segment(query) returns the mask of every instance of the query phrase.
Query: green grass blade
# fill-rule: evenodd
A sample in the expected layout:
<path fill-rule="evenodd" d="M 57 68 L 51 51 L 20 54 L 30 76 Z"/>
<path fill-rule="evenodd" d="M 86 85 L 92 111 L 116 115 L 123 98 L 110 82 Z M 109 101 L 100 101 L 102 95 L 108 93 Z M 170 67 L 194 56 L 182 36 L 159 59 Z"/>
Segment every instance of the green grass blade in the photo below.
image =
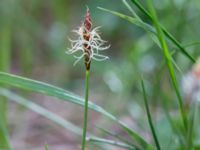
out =
<path fill-rule="evenodd" d="M 152 16 L 153 23 L 154 23 L 158 34 L 158 38 L 160 42 L 161 46 L 163 50 L 163 54 L 165 58 L 168 68 L 171 78 L 173 84 L 178 100 L 179 104 L 179 108 L 182 118 L 184 126 L 187 132 L 187 119 L 184 109 L 182 100 L 180 92 L 178 88 L 177 81 L 175 74 L 175 72 L 173 68 L 171 55 L 170 55 L 167 44 L 166 43 L 164 38 L 163 33 L 159 24 L 157 17 L 157 15 L 153 7 L 151 0 L 148 0 L 149 7 L 153 17 Z"/>
<path fill-rule="evenodd" d="M 185 48 L 187 48 L 200 45 L 200 41 L 195 41 L 184 45 Z"/>
<path fill-rule="evenodd" d="M 20 96 L 6 89 L 2 88 L 0 88 L 0 95 L 6 97 L 8 100 L 13 101 L 35 112 L 44 117 L 61 126 L 69 130 L 77 135 L 81 136 L 82 134 L 82 129 L 78 127 L 72 123 L 55 114 L 44 108 L 35 103 Z M 127 145 L 129 144 L 122 143 L 120 142 L 116 143 L 109 141 L 105 140 L 107 139 L 102 140 L 102 139 L 97 137 L 92 137 L 94 138 L 87 138 L 90 139 L 89 141 L 93 142 L 93 140 L 96 140 L 96 142 L 100 142 L 101 141 L 97 139 L 101 139 L 102 143 L 106 143 L 112 145 L 119 146 L 117 147 L 131 148 L 129 147 L 133 148 L 134 147 Z M 45 149 L 48 149 L 48 145 L 46 143 L 45 145 Z"/>
<path fill-rule="evenodd" d="M 10 26 L 8 25 L 2 25 L 4 26 L 0 28 L 0 34 L 1 32 L 0 39 L 0 71 L 8 71 L 10 66 L 10 49 L 11 51 L 10 45 L 11 35 Z M 9 150 L 11 149 L 11 145 L 9 141 L 9 136 L 7 124 L 7 102 L 5 98 L 1 97 L 0 98 L 0 149 L 4 149 Z"/>
<path fill-rule="evenodd" d="M 158 40 L 155 38 L 153 37 L 157 37 L 157 34 L 155 28 L 148 24 L 142 21 L 139 17 L 140 16 L 138 16 L 134 18 L 130 16 L 126 15 L 123 14 L 118 12 L 107 9 L 100 7 L 97 8 L 99 9 L 106 12 L 111 13 L 111 14 L 121 18 L 128 21 L 129 22 L 143 29 L 148 33 L 150 34 L 153 41 L 160 47 Z M 130 7 L 128 7 L 126 3 L 124 4 L 129 8 L 127 9 L 131 9 L 130 11 L 133 13 L 135 13 L 131 11 L 133 11 Z M 124 2 L 126 2 L 125 0 Z"/>
<path fill-rule="evenodd" d="M 175 38 L 162 26 L 160 26 L 160 27 L 162 31 L 169 40 L 171 40 L 171 42 L 175 44 L 181 51 L 181 52 L 193 62 L 195 62 L 195 60 L 186 50 L 181 44 L 182 43 L 180 43 L 175 39 L 177 38 Z M 153 16 L 140 4 L 141 3 L 137 1 L 139 0 L 131 0 L 132 3 L 136 5 L 139 10 L 141 10 L 141 12 L 142 12 L 152 21 L 154 20 Z"/>
<path fill-rule="evenodd" d="M 188 130 L 187 137 L 187 141 L 186 150 L 190 150 L 190 149 L 194 148 L 194 142 L 193 144 L 194 140 L 193 136 L 194 130 L 194 125 L 196 116 L 198 112 L 199 102 L 197 101 L 195 101 L 191 107 L 191 114 L 189 120 Z"/>
<path fill-rule="evenodd" d="M 96 7 L 99 9 L 103 11 L 108 12 L 112 14 L 128 21 L 131 23 L 132 23 L 138 26 L 139 27 L 143 28 L 145 31 L 153 33 L 155 36 L 156 34 L 156 32 L 154 28 L 150 25 L 146 23 L 145 23 L 142 21 L 140 19 L 131 17 L 132 16 L 125 15 L 121 13 L 107 9 L 100 7 Z"/>
<path fill-rule="evenodd" d="M 11 32 L 9 27 L 3 27 L 5 28 L 1 28 L 0 33 L 1 33 L 0 40 L 0 71 L 4 70 L 4 71 L 9 69 L 10 65 L 10 48 L 11 50 L 10 45 L 11 33 L 9 32 Z"/>
<path fill-rule="evenodd" d="M 118 12 L 107 9 L 100 7 L 97 8 L 103 11 L 108 12 L 119 17 L 128 21 L 142 28 L 148 32 L 153 33 L 151 34 L 155 35 L 157 34 L 155 29 L 150 25 L 146 23 L 143 22 L 132 9 L 125 0 L 123 0 L 123 2 L 134 15 L 135 16 L 137 17 L 135 18 L 122 14 Z M 172 58 L 172 61 L 174 65 L 181 74 L 182 72 L 181 70 L 178 66 L 174 60 Z M 158 44 L 157 42 L 156 44 Z"/>
<path fill-rule="evenodd" d="M 122 148 L 130 150 L 139 150 L 134 147 L 124 143 L 112 140 L 105 139 L 101 138 L 93 137 L 91 137 L 86 140 L 89 142 L 90 142 L 102 144 L 107 144 Z"/>
<path fill-rule="evenodd" d="M 177 71 L 182 75 L 183 75 L 183 71 L 181 69 L 172 57 L 171 58 L 172 63 Z"/>
<path fill-rule="evenodd" d="M 53 86 L 49 84 L 34 80 L 22 77 L 15 75 L 10 74 L 2 72 L 0 72 L 0 83 L 6 85 L 19 88 L 26 90 L 27 90 L 40 93 L 46 95 L 52 96 L 61 99 L 59 100 L 67 101 L 83 106 L 84 106 L 84 99 L 83 99 L 76 95 L 59 87 Z M 102 112 L 103 114 L 107 115 L 102 108 L 90 102 L 89 104 L 90 108 L 97 111 L 98 112 Z"/>
<path fill-rule="evenodd" d="M 160 146 L 156 133 L 152 120 L 151 114 L 149 108 L 149 106 L 146 94 L 144 83 L 143 78 L 141 82 L 141 83 L 143 95 L 144 97 L 145 107 L 147 114 L 148 120 L 152 133 L 154 139 L 157 149 L 157 150 L 161 150 Z"/>
<path fill-rule="evenodd" d="M 86 140 L 87 129 L 88 117 L 88 104 L 89 90 L 89 70 L 86 69 L 85 82 L 85 97 L 84 112 L 84 124 L 83 128 L 82 141 L 82 150 L 85 150 Z"/>
<path fill-rule="evenodd" d="M 4 124 L 0 123 L 0 137 L 1 135 L 0 140 L 0 150 L 3 149 L 1 150 L 7 149 L 5 150 L 11 149 L 11 146 L 9 140 L 9 136 L 7 128 Z"/>
<path fill-rule="evenodd" d="M 120 135 L 119 134 L 106 129 L 99 126 L 96 126 L 96 127 L 107 135 L 112 136 L 114 138 L 118 139 L 120 141 L 132 146 L 136 148 L 137 149 L 139 149 L 134 143 L 129 141 L 127 138 Z"/>
<path fill-rule="evenodd" d="M 137 19 L 142 21 L 135 11 L 133 10 L 126 0 L 122 0 L 122 2 L 132 14 L 136 19 L 137 17 Z"/>
<path fill-rule="evenodd" d="M 104 11 L 109 12 L 115 15 L 132 23 L 133 23 L 138 26 L 143 28 L 144 29 L 149 32 L 149 31 L 153 33 L 154 34 L 156 34 L 156 32 L 154 28 L 150 25 L 142 21 L 137 15 L 131 8 L 125 0 L 123 0 L 123 2 L 125 5 L 132 13 L 135 17 L 136 18 L 133 18 L 130 16 L 125 15 L 117 12 L 115 11 L 111 11 L 111 10 L 100 7 L 97 7 L 100 9 Z M 186 50 L 181 44 L 181 43 L 176 40 L 163 26 L 162 29 L 167 38 L 179 48 L 183 54 L 187 56 L 192 62 L 195 62 L 195 60 Z M 146 15 L 152 20 L 151 17 L 152 19 L 152 17 L 138 1 L 133 0 L 133 3 Z"/>
<path fill-rule="evenodd" d="M 81 129 L 70 122 L 69 122 L 61 117 L 55 114 L 40 106 L 35 103 L 20 96 L 3 88 L 0 88 L 0 95 L 6 97 L 7 99 L 15 102 L 33 111 L 48 119 L 61 126 L 69 130 L 78 135 L 81 135 L 82 129 Z"/>
<path fill-rule="evenodd" d="M 45 150 L 49 150 L 48 145 L 49 144 L 45 144 Z"/>
<path fill-rule="evenodd" d="M 77 104 L 83 107 L 84 105 L 84 99 L 72 93 L 61 88 L 56 87 L 49 84 L 34 80 L 22 77 L 15 75 L 2 72 L 0 72 L 0 84 L 4 84 L 8 86 L 15 87 L 34 92 L 40 93 L 46 95 L 52 96 L 57 98 L 60 100 L 67 101 L 72 103 Z M 141 145 L 142 146 L 146 148 L 152 149 L 152 146 L 145 141 L 145 139 L 144 139 L 136 133 L 124 123 L 119 120 L 114 116 L 105 110 L 101 107 L 89 101 L 88 106 L 91 109 L 95 111 L 100 113 L 118 124 L 136 141 L 140 143 Z"/>

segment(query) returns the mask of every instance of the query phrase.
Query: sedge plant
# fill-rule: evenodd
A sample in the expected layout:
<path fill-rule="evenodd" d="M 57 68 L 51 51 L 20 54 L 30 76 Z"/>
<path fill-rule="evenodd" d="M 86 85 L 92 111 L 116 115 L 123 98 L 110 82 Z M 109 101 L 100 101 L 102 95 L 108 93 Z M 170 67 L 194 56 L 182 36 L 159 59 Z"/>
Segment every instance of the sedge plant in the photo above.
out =
<path fill-rule="evenodd" d="M 78 35 L 78 39 L 77 40 L 73 40 L 69 39 L 71 42 L 71 48 L 65 53 L 70 54 L 74 54 L 74 56 L 77 60 L 75 61 L 74 65 L 79 62 L 83 57 L 84 59 L 86 69 L 85 78 L 85 95 L 84 114 L 84 122 L 82 138 L 82 150 L 85 150 L 87 129 L 88 115 L 88 106 L 89 86 L 89 74 L 91 62 L 92 58 L 93 59 L 97 61 L 102 61 L 108 59 L 108 57 L 103 55 L 99 54 L 99 51 L 105 50 L 109 48 L 111 46 L 105 46 L 103 45 L 107 42 L 103 40 L 102 40 L 98 32 L 99 27 L 97 27 L 92 30 L 92 25 L 90 13 L 89 8 L 87 8 L 87 9 L 84 21 L 78 30 L 74 30 L 74 32 Z M 76 55 L 77 52 L 81 52 L 81 55 L 79 56 Z"/>
<path fill-rule="evenodd" d="M 9 71 L 10 65 L 10 59 L 11 53 L 10 55 L 11 49 L 10 45 L 11 39 L 10 25 L 4 24 L 6 25 L 1 26 L 1 27 L 0 31 L 2 36 L 0 38 L 0 71 Z M 0 149 L 5 149 L 9 150 L 11 149 L 11 145 L 9 140 L 7 120 L 7 101 L 4 97 L 0 96 Z M 0 84 L 1 87 L 3 85 L 1 84 Z"/>

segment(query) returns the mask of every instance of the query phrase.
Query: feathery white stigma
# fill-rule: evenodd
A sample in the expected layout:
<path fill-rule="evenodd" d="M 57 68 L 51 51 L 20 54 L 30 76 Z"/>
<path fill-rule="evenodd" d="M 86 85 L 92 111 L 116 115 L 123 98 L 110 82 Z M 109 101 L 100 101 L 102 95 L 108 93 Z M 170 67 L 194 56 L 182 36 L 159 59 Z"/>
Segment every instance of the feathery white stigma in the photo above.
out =
<path fill-rule="evenodd" d="M 99 54 L 99 52 L 108 49 L 110 46 L 111 45 L 105 46 L 106 41 L 102 40 L 99 34 L 98 35 L 98 31 L 100 27 L 97 27 L 92 30 L 91 29 L 91 22 L 90 18 L 86 18 L 84 23 L 82 25 L 78 30 L 72 30 L 78 35 L 78 39 L 77 40 L 73 40 L 69 39 L 71 43 L 71 48 L 68 49 L 67 54 L 74 54 L 74 56 L 77 60 L 75 61 L 74 65 L 79 62 L 82 58 L 85 58 L 85 63 L 90 63 L 92 59 L 96 60 L 97 61 L 102 61 L 108 59 L 109 57 Z M 90 17 L 89 10 L 87 10 L 87 12 L 86 17 Z M 81 52 L 80 56 L 77 56 L 76 54 L 77 52 Z"/>

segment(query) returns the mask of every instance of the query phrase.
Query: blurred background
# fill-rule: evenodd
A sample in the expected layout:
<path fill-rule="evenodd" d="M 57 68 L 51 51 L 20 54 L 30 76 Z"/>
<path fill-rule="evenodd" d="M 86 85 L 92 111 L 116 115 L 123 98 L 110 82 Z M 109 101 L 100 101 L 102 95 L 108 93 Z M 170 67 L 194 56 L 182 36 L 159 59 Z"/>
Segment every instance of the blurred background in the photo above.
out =
<path fill-rule="evenodd" d="M 75 60 L 71 55 L 64 54 L 70 44 L 68 37 L 74 38 L 74 33 L 72 31 L 80 26 L 85 14 L 86 9 L 86 5 L 90 8 L 93 25 L 92 27 L 101 26 L 101 37 L 112 45 L 107 51 L 102 52 L 111 59 L 101 62 L 92 62 L 90 77 L 90 100 L 101 106 L 127 124 L 137 132 L 151 142 L 152 140 L 144 109 L 143 98 L 140 88 L 140 76 L 143 75 L 146 85 L 147 93 L 159 137 L 164 142 L 161 144 L 170 144 L 164 141 L 172 139 L 172 132 L 166 116 L 164 108 L 169 109 L 173 117 L 177 116 L 178 104 L 168 73 L 161 50 L 153 41 L 151 35 L 146 32 L 142 29 L 122 19 L 98 9 L 98 6 L 117 11 L 131 16 L 131 14 L 123 4 L 121 0 L 0 0 L 0 52 L 1 70 L 58 86 L 84 97 L 84 87 L 85 67 L 83 61 L 79 62 L 76 66 L 72 66 Z M 15 150 L 36 150 L 43 149 L 46 142 L 50 149 L 59 150 L 69 149 L 74 150 L 79 149 L 80 145 L 81 137 L 76 135 L 71 132 L 60 127 L 48 120 L 29 110 L 14 103 L 9 103 L 9 125 L 11 142 Z M 200 33 L 199 27 L 200 21 L 200 0 L 161 0 L 154 0 L 154 5 L 158 13 L 160 21 L 167 30 L 179 41 L 184 45 L 194 42 L 199 41 Z M 76 105 L 69 103 L 55 100 L 51 97 L 41 95 L 20 90 L 18 93 L 25 96 L 77 125 L 82 127 L 83 109 Z M 107 137 L 95 126 L 111 129 L 117 133 L 122 134 L 122 131 L 111 122 L 92 110 L 89 116 L 89 131 L 97 134 L 102 137 Z M 191 69 L 192 65 L 191 61 L 179 52 L 177 51 L 172 55 L 179 67 L 176 71 L 178 80 L 181 87 L 181 78 Z M 199 45 L 194 45 L 187 48 L 188 52 L 197 59 L 200 52 Z M 132 4 L 130 3 L 139 16 L 146 22 L 150 23 L 148 19 Z M 171 52 L 177 49 L 173 44 L 169 43 Z M 146 6 L 145 0 L 141 2 Z M 108 149 L 113 150 L 110 146 Z"/>

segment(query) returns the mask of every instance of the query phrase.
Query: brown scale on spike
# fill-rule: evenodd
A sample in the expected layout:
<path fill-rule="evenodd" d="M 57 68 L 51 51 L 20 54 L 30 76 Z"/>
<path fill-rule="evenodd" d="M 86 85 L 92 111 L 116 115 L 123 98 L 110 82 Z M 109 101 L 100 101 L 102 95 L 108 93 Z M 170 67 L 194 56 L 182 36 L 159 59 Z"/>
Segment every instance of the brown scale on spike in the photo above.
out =
<path fill-rule="evenodd" d="M 91 22 L 91 18 L 89 8 L 87 8 L 87 9 L 84 22 L 84 26 L 87 31 L 91 31 L 92 23 Z"/>
<path fill-rule="evenodd" d="M 65 53 L 70 54 L 74 54 L 78 52 L 82 52 L 80 56 L 75 55 L 73 56 L 77 59 L 74 64 L 74 65 L 79 62 L 83 57 L 86 66 L 86 69 L 89 70 L 90 68 L 91 61 L 92 59 L 96 61 L 103 61 L 109 58 L 109 57 L 99 54 L 99 51 L 102 51 L 107 49 L 111 46 L 109 45 L 107 46 L 103 45 L 107 42 L 103 40 L 102 40 L 98 32 L 99 27 L 92 29 L 92 25 L 90 13 L 89 9 L 87 7 L 86 16 L 85 14 L 84 20 L 81 26 L 78 30 L 74 30 L 75 33 L 79 36 L 77 40 L 73 40 L 69 39 L 71 43 L 71 48 Z"/>
<path fill-rule="evenodd" d="M 84 27 L 83 30 L 84 28 L 83 33 L 83 38 L 87 41 L 91 40 L 90 39 L 90 33 L 92 26 L 90 12 L 88 7 L 86 13 L 84 23 L 83 22 Z M 84 51 L 85 53 L 84 58 L 85 56 L 85 61 L 86 69 L 88 70 L 90 69 L 91 59 L 90 57 L 92 53 L 91 48 L 88 44 L 84 44 L 83 47 L 84 45 Z"/>

